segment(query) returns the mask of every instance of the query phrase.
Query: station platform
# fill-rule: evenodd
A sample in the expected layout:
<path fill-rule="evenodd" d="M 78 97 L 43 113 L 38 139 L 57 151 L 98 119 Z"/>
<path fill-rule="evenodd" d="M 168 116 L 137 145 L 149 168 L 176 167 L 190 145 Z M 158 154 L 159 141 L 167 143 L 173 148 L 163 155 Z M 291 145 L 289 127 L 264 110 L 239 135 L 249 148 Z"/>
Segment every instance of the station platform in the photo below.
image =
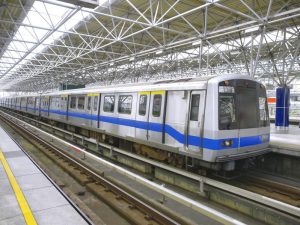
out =
<path fill-rule="evenodd" d="M 296 156 L 300 157 L 300 130 L 299 126 L 292 125 L 291 124 L 287 130 L 277 130 L 274 124 L 271 124 L 271 126 L 270 147 L 272 148 L 273 152 L 275 152 L 288 155 Z"/>
<path fill-rule="evenodd" d="M 0 225 L 7 225 L 15 224 L 20 225 L 33 225 L 37 224 L 42 225 L 75 225 L 84 225 L 88 224 L 76 210 L 49 180 L 18 146 L 7 134 L 4 130 L 0 127 L 0 204 Z"/>

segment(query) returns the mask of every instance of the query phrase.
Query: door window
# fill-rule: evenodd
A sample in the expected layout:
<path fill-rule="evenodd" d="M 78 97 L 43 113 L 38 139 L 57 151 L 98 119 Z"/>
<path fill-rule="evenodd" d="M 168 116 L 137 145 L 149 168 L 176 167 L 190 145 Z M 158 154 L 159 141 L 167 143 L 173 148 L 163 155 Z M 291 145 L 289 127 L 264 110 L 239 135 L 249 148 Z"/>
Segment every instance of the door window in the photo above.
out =
<path fill-rule="evenodd" d="M 96 111 L 97 110 L 98 100 L 98 96 L 96 96 L 94 97 L 93 110 Z"/>
<path fill-rule="evenodd" d="M 75 107 L 76 109 L 76 97 L 71 97 L 70 104 L 70 108 L 74 109 Z"/>
<path fill-rule="evenodd" d="M 258 101 L 257 96 L 257 90 L 253 88 L 241 87 L 237 87 L 238 109 L 238 117 L 239 129 L 246 129 L 259 127 L 257 117 L 258 117 L 257 108 L 258 103 L 256 102 Z"/>
<path fill-rule="evenodd" d="M 268 114 L 268 109 L 266 97 L 259 97 L 259 111 L 260 127 L 269 125 L 268 122 L 269 121 Z"/>
<path fill-rule="evenodd" d="M 84 109 L 85 101 L 85 97 L 83 96 L 81 97 L 79 97 L 78 100 L 78 107 L 76 108 L 83 110 Z"/>
<path fill-rule="evenodd" d="M 106 112 L 114 112 L 115 96 L 111 95 L 109 96 L 105 96 L 104 98 L 103 111 Z"/>
<path fill-rule="evenodd" d="M 139 104 L 139 115 L 143 116 L 146 115 L 147 101 L 147 95 L 140 95 Z"/>
<path fill-rule="evenodd" d="M 162 95 L 154 95 L 153 101 L 153 105 L 152 114 L 154 117 L 160 117 L 161 111 Z"/>
<path fill-rule="evenodd" d="M 235 104 L 235 100 L 234 95 L 230 94 L 226 94 L 222 93 L 219 97 L 219 129 L 222 130 L 229 130 L 236 126 L 236 119 L 235 108 L 236 110 Z"/>
<path fill-rule="evenodd" d="M 131 114 L 132 106 L 132 95 L 120 95 L 119 97 L 118 108 L 118 112 L 124 114 Z"/>
<path fill-rule="evenodd" d="M 194 94 L 192 95 L 191 104 L 190 119 L 192 121 L 198 121 L 199 109 L 200 98 L 200 94 Z"/>
<path fill-rule="evenodd" d="M 87 109 L 90 110 L 91 108 L 91 96 L 88 97 Z"/>

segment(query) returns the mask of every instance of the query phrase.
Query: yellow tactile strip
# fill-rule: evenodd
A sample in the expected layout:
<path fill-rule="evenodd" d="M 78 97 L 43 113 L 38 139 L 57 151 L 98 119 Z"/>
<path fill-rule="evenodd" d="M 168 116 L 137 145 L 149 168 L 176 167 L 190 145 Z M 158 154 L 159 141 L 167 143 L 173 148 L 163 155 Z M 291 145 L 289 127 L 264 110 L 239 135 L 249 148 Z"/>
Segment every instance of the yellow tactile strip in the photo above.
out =
<path fill-rule="evenodd" d="M 0 148 L 0 160 L 6 172 L 8 178 L 13 189 L 19 205 L 23 214 L 25 220 L 27 224 L 28 225 L 37 225 L 37 223 L 27 202 L 11 170 L 7 162 L 5 157 L 4 157 L 3 153 Z"/>

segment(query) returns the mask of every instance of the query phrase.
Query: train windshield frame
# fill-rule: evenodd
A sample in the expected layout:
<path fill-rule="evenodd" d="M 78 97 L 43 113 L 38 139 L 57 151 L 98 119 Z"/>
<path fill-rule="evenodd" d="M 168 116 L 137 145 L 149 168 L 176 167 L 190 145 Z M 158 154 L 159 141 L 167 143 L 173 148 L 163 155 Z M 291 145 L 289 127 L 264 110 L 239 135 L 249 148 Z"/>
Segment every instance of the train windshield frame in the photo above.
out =
<path fill-rule="evenodd" d="M 218 116 L 219 122 L 219 130 L 225 130 L 246 129 L 264 127 L 269 126 L 269 118 L 267 100 L 266 91 L 263 85 L 251 80 L 235 79 L 237 80 L 233 80 L 223 81 L 219 83 L 218 92 L 219 90 L 219 100 L 218 98 L 219 108 Z"/>

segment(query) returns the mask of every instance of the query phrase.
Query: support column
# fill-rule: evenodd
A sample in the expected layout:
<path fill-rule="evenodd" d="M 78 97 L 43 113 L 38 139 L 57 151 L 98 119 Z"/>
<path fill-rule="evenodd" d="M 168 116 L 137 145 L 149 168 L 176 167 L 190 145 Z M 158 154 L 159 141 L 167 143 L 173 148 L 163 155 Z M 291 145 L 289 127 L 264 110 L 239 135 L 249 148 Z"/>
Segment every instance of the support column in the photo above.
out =
<path fill-rule="evenodd" d="M 280 128 L 278 129 L 284 128 L 284 129 L 288 128 L 289 124 L 289 107 L 290 91 L 289 87 L 285 87 L 280 87 L 276 89 L 276 115 L 275 122 L 276 128 Z"/>

